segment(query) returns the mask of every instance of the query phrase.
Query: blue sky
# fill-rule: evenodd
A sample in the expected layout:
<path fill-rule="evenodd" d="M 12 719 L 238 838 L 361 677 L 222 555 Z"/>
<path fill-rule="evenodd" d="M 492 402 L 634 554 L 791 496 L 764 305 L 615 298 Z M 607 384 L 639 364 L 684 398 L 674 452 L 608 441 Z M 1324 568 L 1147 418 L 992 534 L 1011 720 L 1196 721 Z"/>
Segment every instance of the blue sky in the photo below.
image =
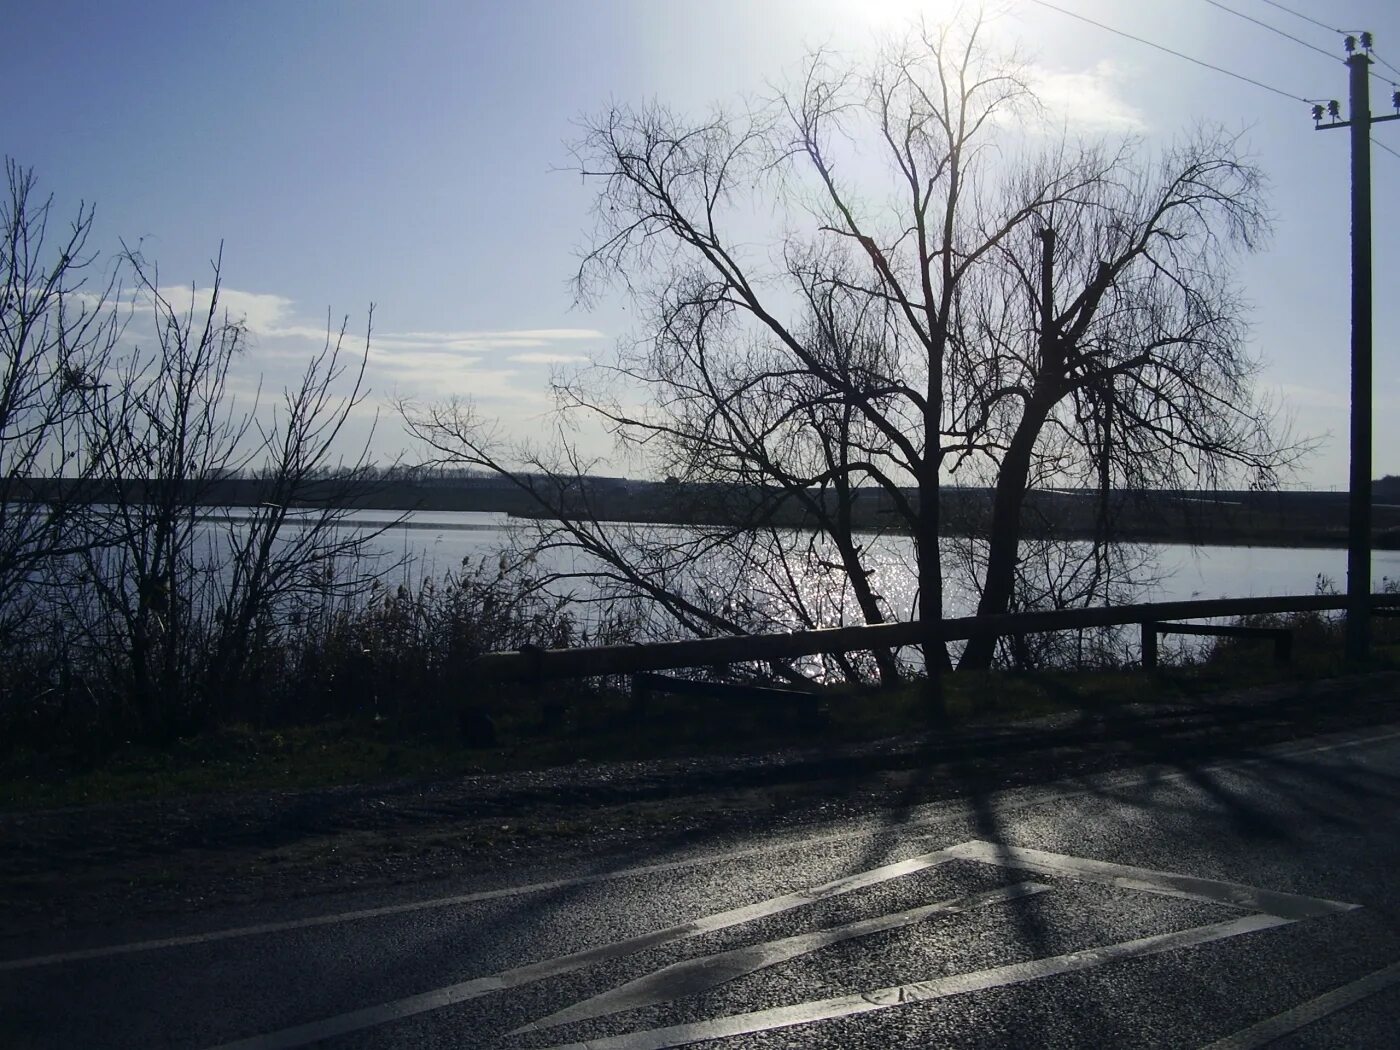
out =
<path fill-rule="evenodd" d="M 0 149 L 34 171 L 65 213 L 82 198 L 98 205 L 97 244 L 110 252 L 122 237 L 159 261 L 162 285 L 207 281 L 209 260 L 223 241 L 226 303 L 248 317 L 254 345 L 242 367 L 279 383 L 324 327 L 327 310 L 363 327 L 367 304 L 377 303 L 371 378 L 375 399 L 470 394 L 521 434 L 537 430 L 547 406 L 550 369 L 604 354 L 632 323 L 618 300 L 575 309 L 567 282 L 588 223 L 589 189 L 566 170 L 578 117 L 610 103 L 659 99 L 689 111 L 781 84 L 813 45 L 859 50 L 914 16 L 947 17 L 955 4 L 906 0 L 778 2 L 404 3 L 72 3 L 7 0 L 0 54 L 13 94 L 0 114 Z M 1271 179 L 1278 227 L 1270 248 L 1244 265 L 1240 276 L 1254 305 L 1254 348 L 1268 363 L 1262 386 L 1285 407 L 1298 431 L 1326 438 L 1297 481 L 1345 487 L 1348 318 L 1347 146 L 1345 133 L 1315 134 L 1305 106 L 1101 31 L 1024 0 L 996 3 L 994 33 L 1031 56 L 1048 103 L 1078 132 L 1136 133 L 1159 144 L 1204 118 L 1240 130 Z M 1336 54 L 1332 60 L 1198 0 L 1056 0 L 1062 6 L 1301 96 L 1344 97 L 1347 79 L 1338 38 L 1259 0 L 1226 0 L 1228 5 Z M 1375 153 L 1377 473 L 1400 473 L 1400 248 L 1400 157 Z M 1379 54 L 1400 66 L 1400 13 L 1391 0 L 1286 3 L 1327 23 L 1373 30 Z M 389 411 L 378 426 L 377 451 L 387 458 L 404 446 Z M 1375 128 L 1375 137 L 1400 151 L 1399 121 Z M 1388 88 L 1376 81 L 1375 113 L 1388 112 Z"/>

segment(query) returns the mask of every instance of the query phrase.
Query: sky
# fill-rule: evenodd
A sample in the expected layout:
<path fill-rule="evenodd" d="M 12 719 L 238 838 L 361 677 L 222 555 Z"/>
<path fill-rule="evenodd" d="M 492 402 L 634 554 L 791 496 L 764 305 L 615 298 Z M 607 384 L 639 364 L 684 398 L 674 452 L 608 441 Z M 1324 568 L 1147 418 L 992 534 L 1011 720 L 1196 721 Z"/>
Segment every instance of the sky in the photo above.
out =
<path fill-rule="evenodd" d="M 13 95 L 0 112 L 0 151 L 33 171 L 63 216 L 86 200 L 98 209 L 93 243 L 110 258 L 124 241 L 158 262 L 161 286 L 206 285 L 222 244 L 224 302 L 251 333 L 237 388 L 276 390 L 322 341 L 328 317 L 363 335 L 369 304 L 376 304 L 362 433 L 376 408 L 375 455 L 415 457 L 394 416 L 394 400 L 470 396 L 511 434 L 537 434 L 549 424 L 551 374 L 603 357 L 635 328 L 620 296 L 578 307 L 569 284 L 589 225 L 590 188 L 569 167 L 581 117 L 612 104 L 659 100 L 683 112 L 768 93 L 793 77 L 812 47 L 860 52 L 920 16 L 937 23 L 955 13 L 952 0 L 706 0 L 705 4 L 638 0 L 473 2 L 86 2 L 4 0 L 0 54 Z M 1347 133 L 1314 133 L 1304 98 L 1346 98 L 1341 37 L 1262 0 L 1228 0 L 1225 6 L 1296 36 L 1323 54 L 1202 0 L 1055 0 L 1058 6 L 1270 85 L 1280 95 L 1125 39 L 1028 0 L 1002 0 L 992 6 L 994 37 L 1025 52 L 1046 105 L 1076 134 L 1133 134 L 1160 146 L 1205 120 L 1239 132 L 1270 179 L 1276 230 L 1266 250 L 1243 261 L 1238 275 L 1252 306 L 1251 350 L 1265 361 L 1260 392 L 1277 403 L 1297 434 L 1319 439 L 1291 485 L 1346 488 L 1350 301 Z M 1400 472 L 1400 158 L 1374 150 L 1375 475 Z M 1391 0 L 1289 0 L 1283 5 L 1334 27 L 1373 31 L 1377 54 L 1400 67 L 1400 11 Z M 1375 126 L 1374 137 L 1400 152 L 1400 121 Z M 1373 113 L 1389 113 L 1390 86 L 1373 79 Z"/>

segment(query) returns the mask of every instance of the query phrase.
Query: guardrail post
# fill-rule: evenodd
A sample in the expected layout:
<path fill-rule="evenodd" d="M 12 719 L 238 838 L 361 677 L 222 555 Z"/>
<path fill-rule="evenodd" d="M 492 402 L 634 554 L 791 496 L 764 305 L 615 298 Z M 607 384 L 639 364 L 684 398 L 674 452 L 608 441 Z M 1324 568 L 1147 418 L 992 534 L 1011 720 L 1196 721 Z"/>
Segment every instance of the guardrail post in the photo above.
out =
<path fill-rule="evenodd" d="M 1142 665 L 1144 670 L 1155 670 L 1158 665 L 1158 639 L 1157 624 L 1153 622 L 1142 622 L 1141 627 L 1141 643 Z"/>
<path fill-rule="evenodd" d="M 639 719 L 644 716 L 651 690 L 647 686 L 645 674 L 631 674 L 630 679 L 630 704 L 629 713 L 634 719 Z"/>
<path fill-rule="evenodd" d="M 525 673 L 522 677 L 537 688 L 542 683 L 544 675 L 544 668 L 545 650 L 540 646 L 530 643 L 524 643 L 518 650 L 526 665 Z"/>

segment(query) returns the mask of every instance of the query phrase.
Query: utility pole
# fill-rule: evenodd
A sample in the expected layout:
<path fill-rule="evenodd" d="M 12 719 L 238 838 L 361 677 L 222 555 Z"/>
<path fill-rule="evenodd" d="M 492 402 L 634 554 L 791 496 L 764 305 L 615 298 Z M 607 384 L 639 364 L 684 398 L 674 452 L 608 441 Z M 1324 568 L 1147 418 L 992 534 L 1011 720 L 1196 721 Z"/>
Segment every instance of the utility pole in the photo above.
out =
<path fill-rule="evenodd" d="M 1041 296 L 1040 309 L 1041 315 L 1040 348 L 1043 363 L 1054 350 L 1055 335 L 1054 328 L 1054 272 L 1055 230 L 1047 224 L 1035 234 L 1042 241 L 1041 264 Z"/>
<path fill-rule="evenodd" d="M 1323 105 L 1312 107 L 1316 130 L 1351 128 L 1351 260 L 1352 266 L 1351 333 L 1350 483 L 1347 580 L 1346 653 L 1349 660 L 1365 660 L 1370 648 L 1372 473 L 1372 279 L 1370 125 L 1400 118 L 1400 90 L 1392 98 L 1398 113 L 1379 117 L 1371 116 L 1369 92 L 1371 33 L 1363 32 L 1358 37 L 1349 35 L 1345 39 L 1349 77 L 1349 120 L 1341 120 L 1337 101 L 1331 101 L 1325 109 L 1331 120 L 1323 125 Z"/>

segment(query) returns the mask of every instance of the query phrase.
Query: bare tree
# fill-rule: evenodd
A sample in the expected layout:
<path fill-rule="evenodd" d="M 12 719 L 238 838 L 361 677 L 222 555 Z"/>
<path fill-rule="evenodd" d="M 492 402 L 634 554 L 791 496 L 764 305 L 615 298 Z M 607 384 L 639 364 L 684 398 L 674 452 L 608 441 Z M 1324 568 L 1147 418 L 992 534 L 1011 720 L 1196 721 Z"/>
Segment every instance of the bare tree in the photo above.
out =
<path fill-rule="evenodd" d="M 1100 491 L 1103 515 L 1094 550 L 1110 539 L 1111 492 L 1212 481 L 1232 470 L 1253 485 L 1266 485 L 1299 451 L 1280 442 L 1274 419 L 1253 388 L 1259 365 L 1244 351 L 1244 307 L 1230 279 L 1229 259 L 1236 248 L 1253 248 L 1268 229 L 1259 172 L 1241 158 L 1234 138 L 1205 132 L 1167 151 L 1152 171 L 1123 155 L 1093 165 L 1113 173 L 1050 205 L 999 245 L 1000 266 L 978 274 L 990 282 L 969 295 L 958 333 L 969 349 L 956 355 L 964 395 L 958 401 L 964 460 L 993 485 L 994 501 L 980 583 L 979 613 L 1003 612 L 1014 604 L 1026 492 L 1035 480 Z M 970 642 L 962 657 L 966 666 L 987 666 L 993 641 L 981 637 Z"/>
<path fill-rule="evenodd" d="M 102 387 L 89 398 L 83 418 L 84 441 L 93 457 L 104 504 L 88 523 L 97 539 L 69 574 L 68 597 L 75 621 L 87 632 L 88 653 L 104 667 L 103 680 L 122 684 L 113 699 L 126 709 L 113 713 L 138 731 L 164 737 L 179 732 L 188 713 L 198 706 L 196 669 L 206 646 L 207 581 L 216 570 L 207 542 L 202 544 L 198 508 L 208 502 L 214 484 L 236 473 L 248 456 L 241 446 L 250 426 L 252 405 L 240 413 L 228 394 L 231 364 L 244 347 L 245 330 L 221 311 L 219 263 L 215 261 L 213 284 L 203 299 L 193 288 L 183 306 L 159 286 L 157 271 L 129 250 L 124 258 L 134 276 L 136 297 L 150 310 L 149 342 L 142 340 L 113 361 Z"/>
<path fill-rule="evenodd" d="M 31 622 L 43 568 L 53 559 L 80 549 L 88 539 L 76 525 L 83 481 L 92 475 L 92 460 L 78 440 L 85 398 L 96 389 L 122 328 L 114 272 L 95 284 L 87 278 L 96 261 L 88 246 L 94 213 L 91 206 L 80 205 L 66 230 L 51 231 L 52 198 L 39 197 L 34 173 L 6 159 L 6 195 L 0 202 L 0 413 L 0 643 Z"/>
<path fill-rule="evenodd" d="M 368 438 L 347 461 L 340 445 L 346 422 L 367 396 L 362 382 L 369 341 L 356 362 L 343 355 L 344 327 L 328 337 L 268 419 L 258 416 L 259 392 L 240 404 L 231 389 L 232 369 L 246 348 L 246 330 L 221 306 L 221 264 L 215 259 L 211 286 L 177 294 L 161 287 L 155 269 L 130 250 L 125 257 L 139 300 L 150 312 L 149 340 L 114 358 L 101 388 L 90 396 L 82 419 L 85 445 L 91 450 L 102 502 L 86 523 L 93 542 L 60 567 L 70 622 L 84 633 L 86 658 L 108 688 L 113 718 L 148 736 L 165 739 L 198 727 L 220 701 L 245 692 L 262 659 L 285 640 L 284 633 L 308 606 L 353 596 L 393 566 L 361 558 L 382 528 L 360 529 L 345 521 L 366 486 Z M 221 486 L 256 472 L 258 505 L 246 508 L 222 507 Z"/>
<path fill-rule="evenodd" d="M 347 424 L 369 395 L 363 383 L 370 339 L 358 355 L 344 350 L 346 326 L 328 327 L 325 344 L 271 409 L 259 414 L 260 387 L 241 402 L 234 394 L 234 369 L 247 344 L 245 327 L 223 311 L 220 261 L 214 261 L 211 287 L 170 290 L 140 253 L 125 248 L 97 278 L 96 253 L 89 248 L 95 210 L 80 204 L 66 229 L 57 229 L 52 200 L 40 196 L 33 173 L 7 159 L 5 196 L 0 199 L 0 642 L 5 725 L 108 726 L 159 740 L 197 726 L 222 701 L 249 699 L 298 651 L 304 623 L 333 607 L 347 608 L 398 562 L 368 549 L 391 522 L 365 528 L 348 518 L 376 471 L 368 459 L 369 438 L 347 448 Z M 258 494 L 251 507 L 222 508 L 239 477 Z"/>
<path fill-rule="evenodd" d="M 704 527 L 685 539 L 618 541 L 618 531 L 561 500 L 579 457 L 506 447 L 459 406 L 409 412 L 412 427 L 442 455 L 520 478 L 522 469 L 551 479 L 531 493 L 556 522 L 552 540 L 584 550 L 630 593 L 652 599 L 687 630 L 751 630 L 754 618 L 722 615 L 731 604 L 698 601 L 675 582 L 723 548 L 732 590 L 774 583 L 788 608 L 809 608 L 812 576 L 840 579 L 841 617 L 871 623 L 911 613 L 882 588 L 873 539 L 859 532 L 851 509 L 861 497 L 881 500 L 893 526 L 912 535 L 926 664 L 935 685 L 949 658 L 939 638 L 945 587 L 941 488 L 946 478 L 994 487 L 989 533 L 961 559 L 984 613 L 1016 605 L 1026 491 L 1035 485 L 1095 485 L 1105 494 L 1122 485 L 1177 484 L 1238 467 L 1262 479 L 1287 457 L 1249 383 L 1257 367 L 1243 350 L 1242 308 L 1229 280 L 1233 252 L 1252 248 L 1267 226 L 1258 175 L 1229 136 L 1202 132 L 1151 164 L 1137 143 L 1108 147 L 1035 137 L 1038 110 L 1019 66 L 986 53 L 978 24 L 963 30 L 922 28 L 863 70 L 817 54 L 796 90 L 759 109 L 690 121 L 658 105 L 612 109 L 591 121 L 576 151 L 582 174 L 598 186 L 594 229 L 576 277 L 580 299 L 621 285 L 636 304 L 642 332 L 608 364 L 560 384 L 562 407 L 600 417 L 643 470 L 748 498 L 730 529 Z M 1103 598 L 1108 545 L 1098 543 L 1067 586 L 1049 589 L 1063 600 Z M 813 535 L 762 534 L 777 504 L 804 507 Z M 1053 230 L 1058 264 L 1042 278 L 1038 236 Z M 964 666 L 986 666 L 992 641 L 976 640 L 963 653 Z M 898 670 L 885 654 L 876 663 L 886 678 Z M 647 568 L 665 552 L 665 572 Z"/>
<path fill-rule="evenodd" d="M 348 516 L 371 487 L 375 470 L 368 457 L 373 428 L 360 445 L 348 450 L 341 447 L 347 423 L 369 394 L 363 383 L 374 313 L 371 306 L 363 351 L 357 356 L 345 354 L 346 320 L 337 331 L 328 326 L 325 346 L 311 358 L 296 384 L 283 390 L 280 403 L 269 423 L 255 419 L 258 504 L 223 518 L 221 570 L 215 582 L 214 637 L 206 672 L 211 687 L 228 693 L 257 678 L 259 654 L 267 652 L 293 622 L 311 615 L 326 604 L 355 597 L 399 563 L 370 557 L 372 542 L 402 517 L 371 528 L 356 527 Z"/>

